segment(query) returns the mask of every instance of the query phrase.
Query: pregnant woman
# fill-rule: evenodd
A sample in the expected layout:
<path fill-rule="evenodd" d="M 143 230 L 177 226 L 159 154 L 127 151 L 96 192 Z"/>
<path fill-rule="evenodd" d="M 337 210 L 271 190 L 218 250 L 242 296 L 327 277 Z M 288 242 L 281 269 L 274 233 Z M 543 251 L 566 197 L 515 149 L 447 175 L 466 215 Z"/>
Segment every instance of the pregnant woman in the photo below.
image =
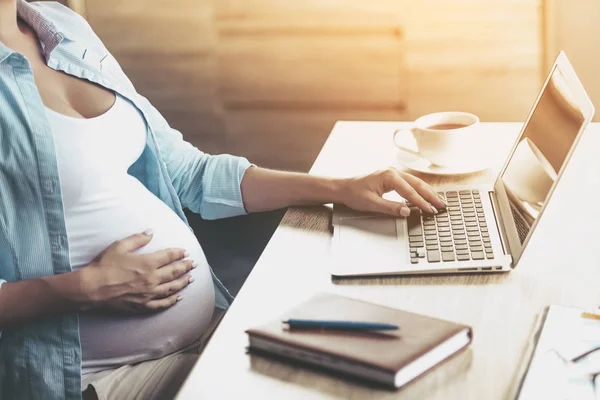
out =
<path fill-rule="evenodd" d="M 243 158 L 226 155 L 209 156 L 185 141 L 137 91 L 83 18 L 57 3 L 28 3 L 22 0 L 0 0 L 0 399 L 136 399 L 171 399 L 194 363 L 207 338 L 232 298 L 214 275 L 182 211 L 185 207 L 210 219 L 297 205 L 336 202 L 361 210 L 406 216 L 410 211 L 403 204 L 382 199 L 384 193 L 394 190 L 427 212 L 436 213 L 444 204 L 432 189 L 417 178 L 391 169 L 352 179 L 331 179 L 257 168 Z"/>

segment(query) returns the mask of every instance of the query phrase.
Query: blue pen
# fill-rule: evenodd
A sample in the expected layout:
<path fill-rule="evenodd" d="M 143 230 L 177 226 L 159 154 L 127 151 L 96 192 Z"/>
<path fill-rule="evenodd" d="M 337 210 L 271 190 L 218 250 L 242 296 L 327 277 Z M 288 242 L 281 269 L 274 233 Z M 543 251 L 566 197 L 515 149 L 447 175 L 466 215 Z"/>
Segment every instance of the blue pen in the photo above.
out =
<path fill-rule="evenodd" d="M 288 324 L 290 329 L 320 329 L 324 330 L 329 329 L 334 330 L 357 331 L 386 330 L 397 330 L 400 328 L 395 325 L 383 323 L 362 322 L 348 321 L 315 320 L 301 319 L 291 319 L 282 322 Z"/>

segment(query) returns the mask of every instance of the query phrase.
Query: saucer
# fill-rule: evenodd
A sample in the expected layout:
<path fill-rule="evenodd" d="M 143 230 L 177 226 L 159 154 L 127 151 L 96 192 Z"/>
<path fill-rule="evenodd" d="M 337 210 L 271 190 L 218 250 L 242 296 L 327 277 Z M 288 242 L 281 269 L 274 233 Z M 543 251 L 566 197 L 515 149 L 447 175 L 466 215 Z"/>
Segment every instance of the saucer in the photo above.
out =
<path fill-rule="evenodd" d="M 489 161 L 483 157 L 479 159 L 473 159 L 463 163 L 445 166 L 434 165 L 428 160 L 416 154 L 416 144 L 412 136 L 406 135 L 402 140 L 401 145 L 408 150 L 404 150 L 397 146 L 398 150 L 396 158 L 400 165 L 411 170 L 426 174 L 439 175 L 462 175 L 475 173 L 490 168 Z"/>

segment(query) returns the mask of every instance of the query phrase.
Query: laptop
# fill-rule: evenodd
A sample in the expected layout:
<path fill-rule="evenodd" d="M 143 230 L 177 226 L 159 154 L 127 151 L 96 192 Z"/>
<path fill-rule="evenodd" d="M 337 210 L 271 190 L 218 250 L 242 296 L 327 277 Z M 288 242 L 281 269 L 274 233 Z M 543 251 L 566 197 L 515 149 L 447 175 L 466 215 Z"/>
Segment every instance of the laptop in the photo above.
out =
<path fill-rule="evenodd" d="M 335 276 L 350 276 L 408 274 L 475 273 L 509 271 L 516 267 L 535 230 L 573 152 L 585 128 L 594 115 L 594 107 L 565 54 L 560 52 L 501 171 L 493 184 L 435 188 L 449 206 L 437 215 L 427 214 L 411 206 L 411 217 L 402 218 L 357 212 L 340 205 L 334 205 L 333 214 L 332 263 L 329 271 Z"/>

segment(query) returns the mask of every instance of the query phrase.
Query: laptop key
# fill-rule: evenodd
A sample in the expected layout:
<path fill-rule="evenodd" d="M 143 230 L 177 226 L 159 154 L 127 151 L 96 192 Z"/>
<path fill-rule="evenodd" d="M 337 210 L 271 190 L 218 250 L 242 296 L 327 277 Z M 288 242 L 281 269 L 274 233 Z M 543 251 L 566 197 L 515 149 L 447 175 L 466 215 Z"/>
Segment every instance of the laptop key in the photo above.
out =
<path fill-rule="evenodd" d="M 421 241 L 423 240 L 421 235 L 411 235 L 413 236 L 409 236 L 409 243 Z"/>
<path fill-rule="evenodd" d="M 483 260 L 484 258 L 484 253 L 480 251 L 476 251 L 471 253 L 471 256 L 473 260 Z"/>
<path fill-rule="evenodd" d="M 437 240 L 437 235 L 435 234 L 427 234 L 426 232 L 425 239 L 426 241 L 431 240 Z"/>
<path fill-rule="evenodd" d="M 443 237 L 439 238 L 439 240 L 441 243 L 452 243 L 452 238 L 450 237 Z"/>
<path fill-rule="evenodd" d="M 470 252 L 466 249 L 457 249 L 456 252 L 457 255 L 468 255 L 469 253 Z"/>
<path fill-rule="evenodd" d="M 417 242 L 410 242 L 410 247 L 416 248 L 420 248 L 424 247 L 424 243 L 421 241 Z"/>
<path fill-rule="evenodd" d="M 456 197 L 458 196 L 458 192 L 454 191 L 450 191 L 446 193 L 447 197 Z"/>
<path fill-rule="evenodd" d="M 459 244 L 455 245 L 455 247 L 457 250 L 467 250 L 468 248 L 469 247 L 465 244 Z"/>
<path fill-rule="evenodd" d="M 457 260 L 460 261 L 468 261 L 470 260 L 470 256 L 467 254 L 457 254 Z"/>
<path fill-rule="evenodd" d="M 442 260 L 446 262 L 453 261 L 455 261 L 454 251 L 442 251 Z"/>
<path fill-rule="evenodd" d="M 420 215 L 418 209 L 413 208 L 410 215 L 407 219 L 408 228 L 409 236 L 418 236 L 422 235 L 423 231 L 421 225 Z"/>
<path fill-rule="evenodd" d="M 454 242 L 456 246 L 457 245 L 466 245 L 467 243 L 468 242 L 464 239 L 462 240 L 456 240 L 456 238 Z"/>
<path fill-rule="evenodd" d="M 423 248 L 419 248 L 418 250 L 417 248 L 417 254 L 418 258 L 425 258 L 426 254 L 426 252 Z"/>
<path fill-rule="evenodd" d="M 427 254 L 427 260 L 430 262 L 440 262 L 440 253 L 438 250 L 434 250 L 432 251 L 428 251 Z"/>
<path fill-rule="evenodd" d="M 426 241 L 426 245 L 429 246 L 434 246 L 438 244 L 438 241 L 436 240 L 432 240 L 430 241 Z"/>
<path fill-rule="evenodd" d="M 415 257 L 411 257 L 411 264 L 417 264 L 419 260 L 419 259 Z"/>
<path fill-rule="evenodd" d="M 494 254 L 492 253 L 486 253 L 487 260 L 488 259 L 494 259 Z"/>
<path fill-rule="evenodd" d="M 491 243 L 487 242 L 485 244 L 484 242 L 484 246 L 486 249 L 490 249 L 491 251 Z"/>

